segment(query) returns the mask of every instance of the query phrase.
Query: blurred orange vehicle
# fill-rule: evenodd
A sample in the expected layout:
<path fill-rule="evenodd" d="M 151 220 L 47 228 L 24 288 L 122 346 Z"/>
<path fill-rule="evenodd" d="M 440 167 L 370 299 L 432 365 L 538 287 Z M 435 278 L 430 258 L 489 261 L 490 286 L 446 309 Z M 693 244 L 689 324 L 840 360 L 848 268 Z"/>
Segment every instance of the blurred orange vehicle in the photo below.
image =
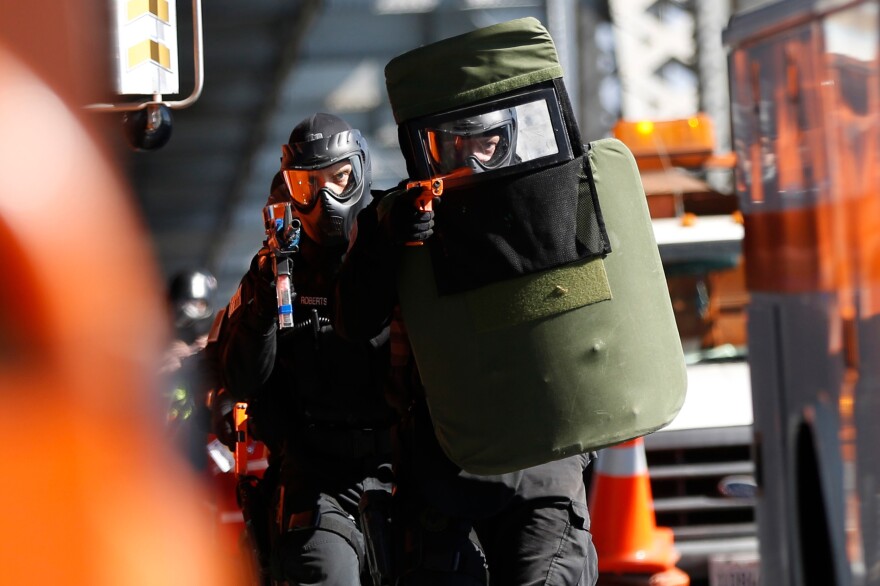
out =
<path fill-rule="evenodd" d="M 880 429 L 880 186 L 880 7 L 876 1 L 847 2 L 783 2 L 734 16 L 723 36 L 730 50 L 732 119 L 737 159 L 737 186 L 745 228 L 744 251 L 749 294 L 748 331 L 755 420 L 754 448 L 758 484 L 757 503 L 762 583 L 789 586 L 805 584 L 880 584 L 880 492 L 877 481 L 880 468 L 876 454 Z"/>

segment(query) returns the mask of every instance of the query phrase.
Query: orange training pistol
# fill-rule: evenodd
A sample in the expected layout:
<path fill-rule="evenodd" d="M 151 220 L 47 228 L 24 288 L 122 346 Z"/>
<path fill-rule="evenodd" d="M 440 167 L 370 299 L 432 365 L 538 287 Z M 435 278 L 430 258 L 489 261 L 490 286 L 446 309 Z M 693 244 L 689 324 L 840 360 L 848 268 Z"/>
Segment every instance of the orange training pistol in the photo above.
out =
<path fill-rule="evenodd" d="M 434 198 L 440 196 L 443 192 L 443 178 L 434 178 L 429 180 L 413 181 L 407 183 L 407 190 L 420 186 L 422 190 L 415 200 L 416 206 L 420 212 L 433 211 L 432 203 Z M 422 246 L 424 241 L 410 241 L 405 243 L 408 246 Z"/>
<path fill-rule="evenodd" d="M 413 181 L 407 183 L 407 190 L 417 187 L 422 187 L 422 192 L 416 199 L 416 205 L 420 212 L 432 211 L 432 202 L 435 197 L 440 196 L 443 192 L 443 178 L 435 178 L 427 180 Z"/>
<path fill-rule="evenodd" d="M 247 474 L 248 459 L 247 446 L 248 441 L 247 432 L 247 403 L 241 402 L 237 402 L 234 406 L 233 415 L 236 435 L 235 452 L 234 450 L 235 462 L 235 471 L 236 475 L 241 476 Z"/>

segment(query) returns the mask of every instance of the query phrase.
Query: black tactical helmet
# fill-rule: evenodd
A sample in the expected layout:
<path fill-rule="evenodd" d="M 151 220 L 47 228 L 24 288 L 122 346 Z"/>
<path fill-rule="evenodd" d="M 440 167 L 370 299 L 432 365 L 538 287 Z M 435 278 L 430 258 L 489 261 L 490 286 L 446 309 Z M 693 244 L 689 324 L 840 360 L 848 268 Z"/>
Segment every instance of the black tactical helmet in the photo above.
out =
<path fill-rule="evenodd" d="M 176 274 L 171 280 L 169 287 L 169 300 L 173 312 L 174 326 L 180 339 L 189 342 L 208 331 L 212 322 L 214 307 L 214 297 L 217 287 L 217 282 L 215 278 L 210 272 L 203 270 L 188 270 Z"/>
<path fill-rule="evenodd" d="M 281 172 L 290 192 L 296 213 L 302 222 L 303 228 L 310 239 L 321 245 L 345 244 L 357 213 L 370 202 L 371 169 L 367 142 L 360 132 L 338 117 L 330 114 L 317 113 L 300 122 L 292 131 L 288 143 L 282 146 Z"/>

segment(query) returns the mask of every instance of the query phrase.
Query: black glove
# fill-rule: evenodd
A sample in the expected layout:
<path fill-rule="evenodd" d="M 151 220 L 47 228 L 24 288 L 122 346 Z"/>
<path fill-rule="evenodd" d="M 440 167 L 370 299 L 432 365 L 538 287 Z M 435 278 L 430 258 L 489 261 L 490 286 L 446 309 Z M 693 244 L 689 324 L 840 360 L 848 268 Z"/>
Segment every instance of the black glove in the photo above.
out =
<path fill-rule="evenodd" d="M 247 278 L 250 292 L 244 293 L 253 297 L 257 314 L 267 319 L 274 319 L 277 315 L 277 298 L 273 260 L 272 254 L 264 247 L 253 257 Z M 247 298 L 242 300 L 246 302 Z"/>
<path fill-rule="evenodd" d="M 397 195 L 392 195 L 395 199 L 390 210 L 385 216 L 382 221 L 383 226 L 390 240 L 396 244 L 403 244 L 409 242 L 421 242 L 427 239 L 433 234 L 434 218 L 434 211 L 419 211 L 416 199 L 424 190 L 420 187 L 415 187 Z M 439 198 L 434 198 L 433 203 L 439 203 Z"/>
<path fill-rule="evenodd" d="M 229 393 L 221 389 L 214 394 L 211 404 L 211 431 L 217 436 L 218 440 L 234 452 L 236 440 L 236 434 L 233 410 L 236 401 Z"/>
<path fill-rule="evenodd" d="M 268 290 L 272 289 L 274 293 L 275 282 L 275 278 L 273 262 L 273 256 L 267 247 L 263 247 L 254 258 L 252 262 L 251 270 L 256 278 L 257 284 Z"/>

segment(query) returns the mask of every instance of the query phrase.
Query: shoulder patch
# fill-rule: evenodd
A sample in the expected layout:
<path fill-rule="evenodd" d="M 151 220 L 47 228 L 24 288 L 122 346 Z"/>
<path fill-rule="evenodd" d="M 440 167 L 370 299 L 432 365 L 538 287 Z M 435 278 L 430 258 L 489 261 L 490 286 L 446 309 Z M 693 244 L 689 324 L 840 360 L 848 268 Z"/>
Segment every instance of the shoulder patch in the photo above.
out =
<path fill-rule="evenodd" d="M 231 298 L 228 305 L 227 314 L 228 317 L 231 317 L 241 305 L 241 284 Z"/>

